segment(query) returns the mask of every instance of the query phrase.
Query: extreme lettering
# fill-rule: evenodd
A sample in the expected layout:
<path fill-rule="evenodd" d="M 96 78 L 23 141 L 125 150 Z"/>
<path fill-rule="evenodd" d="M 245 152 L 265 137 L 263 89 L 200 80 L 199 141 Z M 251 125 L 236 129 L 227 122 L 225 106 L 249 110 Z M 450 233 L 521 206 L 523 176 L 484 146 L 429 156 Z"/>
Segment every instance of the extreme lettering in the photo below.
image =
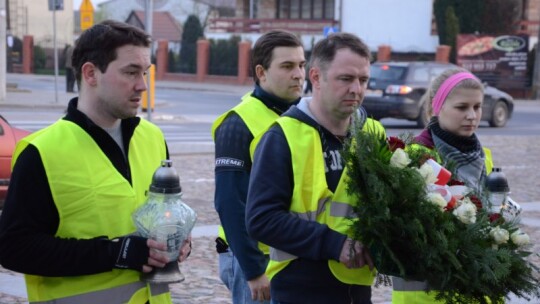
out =
<path fill-rule="evenodd" d="M 230 158 L 222 157 L 224 158 L 217 158 L 215 161 L 215 165 L 216 167 L 223 166 L 240 167 L 243 167 L 244 165 L 244 161 L 238 159 Z"/>

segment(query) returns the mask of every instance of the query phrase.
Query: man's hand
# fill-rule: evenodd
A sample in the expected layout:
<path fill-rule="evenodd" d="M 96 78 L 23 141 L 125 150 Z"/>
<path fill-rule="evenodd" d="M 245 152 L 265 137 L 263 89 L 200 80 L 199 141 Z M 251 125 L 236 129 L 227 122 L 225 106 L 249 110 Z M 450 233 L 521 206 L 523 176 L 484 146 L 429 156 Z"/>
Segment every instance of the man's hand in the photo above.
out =
<path fill-rule="evenodd" d="M 360 268 L 367 265 L 371 271 L 374 267 L 373 262 L 368 250 L 359 242 L 348 238 L 344 243 L 340 256 L 340 262 L 344 264 L 348 268 Z"/>
<path fill-rule="evenodd" d="M 144 273 L 148 273 L 152 271 L 155 267 L 159 268 L 163 268 L 169 261 L 167 254 L 167 246 L 165 243 L 161 243 L 151 239 L 147 239 L 147 245 L 149 249 L 149 255 L 148 259 L 147 264 L 143 265 L 142 270 Z"/>
<path fill-rule="evenodd" d="M 113 258 L 113 267 L 121 269 L 131 269 L 146 272 L 150 272 L 155 267 L 163 268 L 168 261 L 168 258 L 166 254 L 166 243 L 158 243 L 157 241 L 138 236 L 131 235 L 111 240 L 110 244 L 111 258 Z"/>
<path fill-rule="evenodd" d="M 269 301 L 270 299 L 270 282 L 264 273 L 262 275 L 258 277 L 247 282 L 251 291 L 252 299 L 252 300 L 257 301 Z"/>
<path fill-rule="evenodd" d="M 184 240 L 182 247 L 181 247 L 178 259 L 179 264 L 188 258 L 190 254 L 192 249 L 192 240 L 191 233 L 186 240 Z"/>

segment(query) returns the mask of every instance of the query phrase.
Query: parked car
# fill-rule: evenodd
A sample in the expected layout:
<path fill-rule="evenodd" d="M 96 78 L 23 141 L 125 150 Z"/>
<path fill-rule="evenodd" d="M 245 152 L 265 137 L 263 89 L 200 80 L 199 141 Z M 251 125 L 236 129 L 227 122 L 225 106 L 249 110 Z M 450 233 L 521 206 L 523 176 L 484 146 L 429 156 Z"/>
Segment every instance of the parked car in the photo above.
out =
<path fill-rule="evenodd" d="M 458 66 L 448 63 L 426 62 L 376 62 L 371 65 L 371 74 L 363 105 L 369 115 L 376 119 L 380 119 L 388 117 L 416 121 L 418 126 L 424 127 L 429 120 L 426 109 L 427 92 L 431 80 L 447 69 L 455 68 Z M 484 101 L 482 109 L 482 120 L 488 122 L 491 127 L 503 127 L 512 116 L 513 108 L 513 98 L 506 93 L 484 83 Z"/>
<path fill-rule="evenodd" d="M 16 128 L 10 125 L 5 118 L 0 115 L 0 208 L 2 208 L 4 203 L 10 179 L 11 173 L 11 165 L 12 155 L 17 141 L 31 133 L 28 131 Z"/>

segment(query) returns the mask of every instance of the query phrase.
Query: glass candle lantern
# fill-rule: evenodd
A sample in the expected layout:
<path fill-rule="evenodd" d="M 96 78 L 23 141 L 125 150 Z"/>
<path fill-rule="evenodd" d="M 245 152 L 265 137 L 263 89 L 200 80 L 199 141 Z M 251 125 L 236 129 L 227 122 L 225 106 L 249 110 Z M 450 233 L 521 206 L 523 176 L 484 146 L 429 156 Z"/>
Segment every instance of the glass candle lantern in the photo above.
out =
<path fill-rule="evenodd" d="M 142 275 L 142 279 L 147 282 L 156 283 L 171 283 L 183 281 L 184 277 L 180 272 L 177 261 L 182 244 L 186 240 L 194 226 L 197 217 L 195 212 L 181 200 L 182 194 L 178 175 L 170 160 L 164 160 L 153 176 L 146 202 L 133 214 L 133 219 L 139 234 L 144 237 L 153 239 L 161 243 L 167 244 L 167 253 L 169 261 L 164 268 L 156 268 L 150 273 Z"/>

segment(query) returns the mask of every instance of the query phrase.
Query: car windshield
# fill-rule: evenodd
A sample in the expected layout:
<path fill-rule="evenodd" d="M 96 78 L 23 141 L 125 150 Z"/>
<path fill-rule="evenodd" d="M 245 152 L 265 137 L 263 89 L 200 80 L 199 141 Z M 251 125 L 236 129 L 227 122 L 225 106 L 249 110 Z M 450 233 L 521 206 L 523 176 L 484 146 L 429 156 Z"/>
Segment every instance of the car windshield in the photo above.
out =
<path fill-rule="evenodd" d="M 395 66 L 385 65 L 372 65 L 370 72 L 370 78 L 380 80 L 400 80 L 405 77 L 406 67 Z"/>

